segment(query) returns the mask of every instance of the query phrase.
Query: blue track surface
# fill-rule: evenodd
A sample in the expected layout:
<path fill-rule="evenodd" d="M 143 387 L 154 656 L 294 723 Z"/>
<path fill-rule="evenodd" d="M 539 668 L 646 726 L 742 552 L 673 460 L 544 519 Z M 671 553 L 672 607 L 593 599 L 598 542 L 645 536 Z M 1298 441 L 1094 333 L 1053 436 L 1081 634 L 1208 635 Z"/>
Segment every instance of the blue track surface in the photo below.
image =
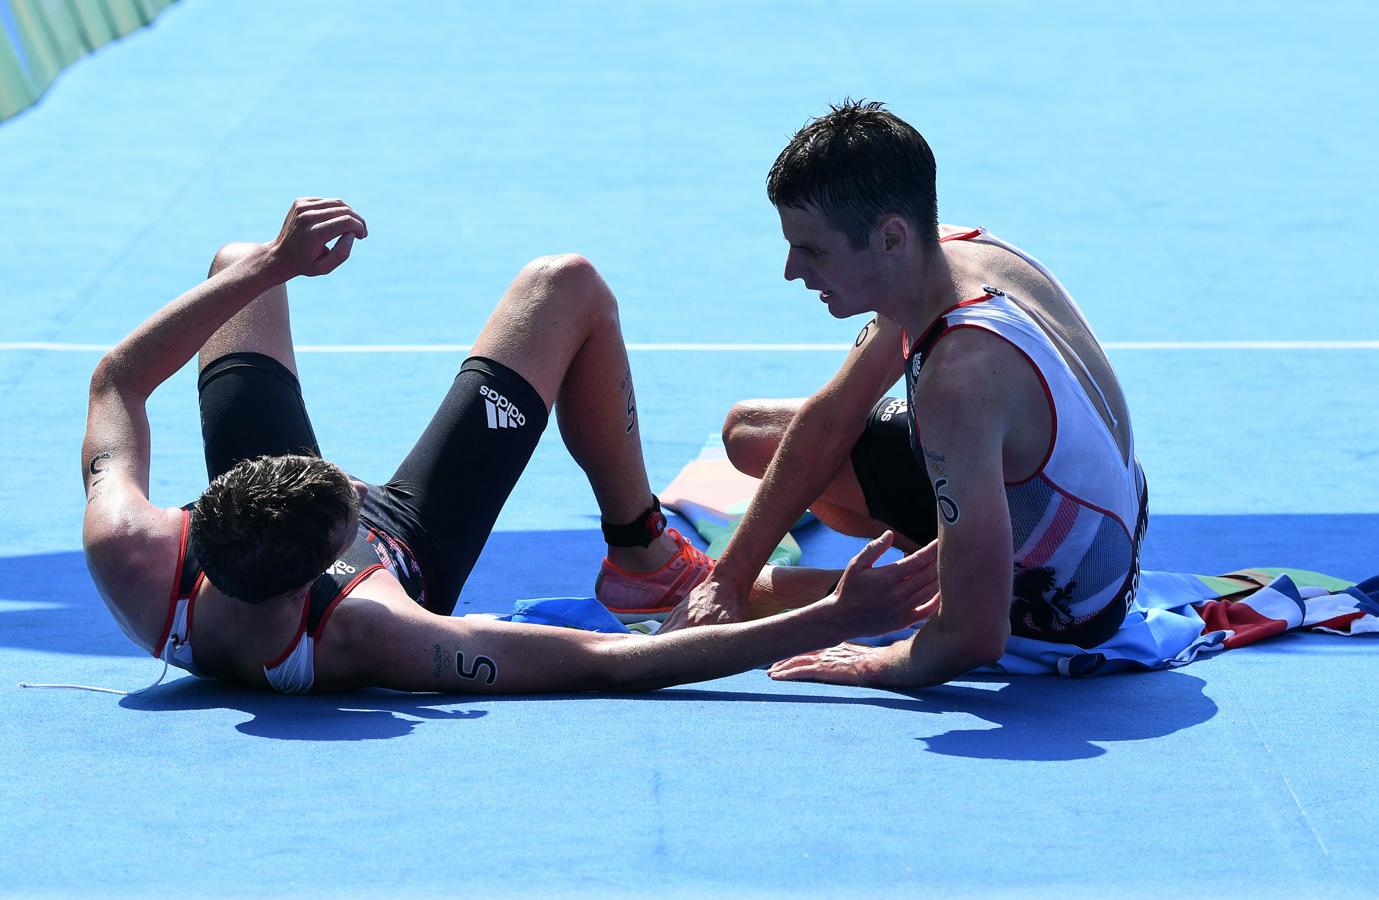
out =
<path fill-rule="evenodd" d="M 308 345 L 467 343 L 525 259 L 571 249 L 593 258 L 620 297 L 629 342 L 845 342 L 859 324 L 828 319 L 814 297 L 780 279 L 784 245 L 763 188 L 766 169 L 795 128 L 845 94 L 885 99 L 934 144 L 944 221 L 988 226 L 1051 264 L 1108 342 L 1379 340 L 1379 195 L 1369 188 L 1379 132 L 1376 6 L 1368 2 L 1175 4 L 1094 2 L 873 5 L 819 3 L 245 4 L 184 0 L 146 29 L 77 63 L 36 107 L 0 128 L 0 341 L 108 345 L 201 276 L 220 243 L 270 238 L 292 196 L 341 195 L 368 216 L 371 236 L 335 276 L 292 286 L 296 340 Z M 1293 635 L 1171 672 L 1079 682 L 1048 678 L 962 682 L 913 695 L 771 682 L 762 671 L 649 696 L 476 700 L 377 693 L 318 698 L 266 696 L 182 678 L 136 698 L 15 689 L 21 679 L 140 687 L 160 669 L 121 636 L 91 586 L 80 555 L 78 458 L 93 351 L 0 348 L 0 836 L 0 892 L 399 895 L 451 893 L 1018 894 L 1368 894 L 1379 889 L 1375 640 Z M 1210 572 L 1246 565 L 1296 565 L 1356 579 L 1379 573 L 1379 350 L 1115 350 L 1155 502 L 1145 561 L 1149 568 Z M 460 360 L 456 353 L 315 353 L 298 358 L 307 399 L 325 453 L 366 479 L 386 476 L 428 419 Z M 463 611 L 506 609 L 514 597 L 588 593 L 600 551 L 593 499 L 551 428 L 465 593 Z M 632 352 L 652 483 L 665 484 L 742 396 L 804 395 L 833 372 L 839 353 Z M 186 370 L 153 397 L 153 501 L 180 505 L 205 486 L 192 377 Z M 855 545 L 817 530 L 803 534 L 807 562 L 838 562 Z M 371 397 L 367 423 L 339 410 Z"/>

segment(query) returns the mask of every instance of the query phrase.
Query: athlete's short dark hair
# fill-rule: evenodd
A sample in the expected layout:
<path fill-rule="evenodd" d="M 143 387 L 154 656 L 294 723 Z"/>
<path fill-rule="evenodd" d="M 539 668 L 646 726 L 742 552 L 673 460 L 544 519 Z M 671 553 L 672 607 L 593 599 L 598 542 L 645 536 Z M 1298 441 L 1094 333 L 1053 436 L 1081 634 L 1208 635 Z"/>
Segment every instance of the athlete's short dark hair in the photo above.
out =
<path fill-rule="evenodd" d="M 307 584 L 329 567 L 339 549 L 340 527 L 359 509 L 359 496 L 347 475 L 339 467 L 315 456 L 283 455 L 244 460 L 212 481 L 190 510 L 190 542 L 200 564 L 212 584 L 229 595 L 248 603 L 259 603 Z"/>
<path fill-rule="evenodd" d="M 845 99 L 826 114 L 809 122 L 797 132 L 769 170 L 767 181 L 767 195 L 776 208 L 816 206 L 833 226 L 847 235 L 854 250 L 865 248 L 871 231 L 887 214 L 900 214 L 918 228 L 923 247 L 937 247 L 936 163 L 929 145 L 918 131 L 888 110 L 882 102 Z"/>

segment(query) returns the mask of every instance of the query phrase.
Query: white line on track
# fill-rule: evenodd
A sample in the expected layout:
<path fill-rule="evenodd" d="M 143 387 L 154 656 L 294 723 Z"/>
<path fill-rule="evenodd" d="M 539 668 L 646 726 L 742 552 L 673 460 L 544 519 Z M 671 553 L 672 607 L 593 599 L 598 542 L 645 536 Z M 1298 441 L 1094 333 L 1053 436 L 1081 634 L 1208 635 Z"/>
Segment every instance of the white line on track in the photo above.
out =
<path fill-rule="evenodd" d="M 1102 344 L 1108 351 L 1291 351 L 1379 350 L 1379 340 L 1334 340 L 1330 341 L 1110 341 Z M 628 343 L 629 352 L 841 352 L 851 349 L 852 343 Z M 305 344 L 294 347 L 297 353 L 463 353 L 471 351 L 472 344 Z M 0 351 L 83 352 L 98 353 L 110 349 L 110 345 L 89 343 L 33 342 L 0 342 Z"/>

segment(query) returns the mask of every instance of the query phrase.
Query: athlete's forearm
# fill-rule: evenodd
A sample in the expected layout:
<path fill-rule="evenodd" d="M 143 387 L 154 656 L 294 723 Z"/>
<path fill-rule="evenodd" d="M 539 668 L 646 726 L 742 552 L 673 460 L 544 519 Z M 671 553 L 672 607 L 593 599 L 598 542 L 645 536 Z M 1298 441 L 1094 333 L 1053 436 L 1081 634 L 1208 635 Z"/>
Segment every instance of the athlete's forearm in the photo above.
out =
<path fill-rule="evenodd" d="M 1009 622 L 996 622 L 988 633 L 976 634 L 951 628 L 940 615 L 933 618 L 909 640 L 893 645 L 894 651 L 884 659 L 890 671 L 874 673 L 876 682 L 882 684 L 924 687 L 942 684 L 976 668 L 995 663 L 1001 657 L 1009 631 Z"/>
<path fill-rule="evenodd" d="M 856 635 L 883 634 L 930 616 L 936 611 L 936 554 L 931 547 L 884 566 L 875 565 L 891 544 L 888 534 L 869 543 L 852 559 L 837 590 L 807 606 L 768 619 L 695 628 L 651 636 L 594 633 L 559 627 L 434 615 L 401 600 L 390 602 L 355 596 L 334 615 L 331 631 L 317 645 L 316 659 L 319 689 L 338 689 L 370 685 L 405 690 L 525 693 L 558 691 L 639 690 L 720 677 L 833 644 Z"/>
<path fill-rule="evenodd" d="M 827 597 L 808 606 L 766 619 L 723 625 L 707 625 L 640 640 L 608 642 L 597 649 L 608 661 L 609 687 L 631 690 L 646 690 L 731 675 L 793 655 L 836 643 L 850 636 L 846 613 L 839 608 L 835 597 Z"/>
<path fill-rule="evenodd" d="M 697 628 L 655 636 L 592 633 L 573 629 L 435 615 L 357 598 L 334 617 L 316 655 L 318 690 L 335 690 L 370 685 L 410 691 L 525 693 L 644 690 L 731 675 L 780 658 L 840 641 L 857 625 L 833 595 L 808 606 L 767 620 Z"/>
<path fill-rule="evenodd" d="M 193 356 L 216 329 L 263 291 L 277 282 L 268 263 L 267 252 L 252 255 L 177 298 L 149 318 L 100 360 L 91 378 L 86 432 L 82 452 L 82 473 L 88 497 L 87 515 L 96 509 L 97 495 L 112 495 L 113 487 L 124 478 L 146 499 L 149 488 L 150 434 L 145 405 L 150 394 Z M 106 521 L 99 516 L 87 525 Z"/>
<path fill-rule="evenodd" d="M 847 459 L 861 432 L 864 422 L 859 417 L 841 415 L 829 398 L 816 395 L 805 402 L 788 427 L 748 509 L 711 575 L 711 579 L 738 594 L 745 595 L 783 536 L 811 503 L 818 499 Z"/>
<path fill-rule="evenodd" d="M 108 352 L 98 365 L 93 382 L 104 382 L 123 391 L 131 391 L 146 397 L 194 356 L 215 331 L 256 297 L 285 280 L 275 266 L 268 244 L 176 298 L 146 320 Z"/>
<path fill-rule="evenodd" d="M 993 551 L 980 554 L 969 545 L 955 547 L 951 536 L 947 542 L 941 536 L 938 549 L 942 607 L 904 646 L 909 651 L 890 658 L 897 677 L 888 681 L 918 687 L 940 684 L 975 668 L 995 663 L 1003 654 L 1011 632 L 1009 617 L 1013 566 L 1010 555 Z M 1006 547 L 1011 538 L 1005 536 Z"/>

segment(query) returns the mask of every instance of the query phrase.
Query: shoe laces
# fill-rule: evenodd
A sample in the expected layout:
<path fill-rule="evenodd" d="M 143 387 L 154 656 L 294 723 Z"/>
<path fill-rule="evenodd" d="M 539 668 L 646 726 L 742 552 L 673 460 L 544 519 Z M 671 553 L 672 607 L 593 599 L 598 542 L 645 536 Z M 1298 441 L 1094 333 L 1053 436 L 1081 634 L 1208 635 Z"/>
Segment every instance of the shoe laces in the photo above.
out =
<path fill-rule="evenodd" d="M 678 548 L 678 553 L 688 564 L 698 567 L 713 567 L 713 561 L 709 556 L 689 542 L 690 541 L 676 529 L 667 527 L 666 531 L 670 533 Z"/>

